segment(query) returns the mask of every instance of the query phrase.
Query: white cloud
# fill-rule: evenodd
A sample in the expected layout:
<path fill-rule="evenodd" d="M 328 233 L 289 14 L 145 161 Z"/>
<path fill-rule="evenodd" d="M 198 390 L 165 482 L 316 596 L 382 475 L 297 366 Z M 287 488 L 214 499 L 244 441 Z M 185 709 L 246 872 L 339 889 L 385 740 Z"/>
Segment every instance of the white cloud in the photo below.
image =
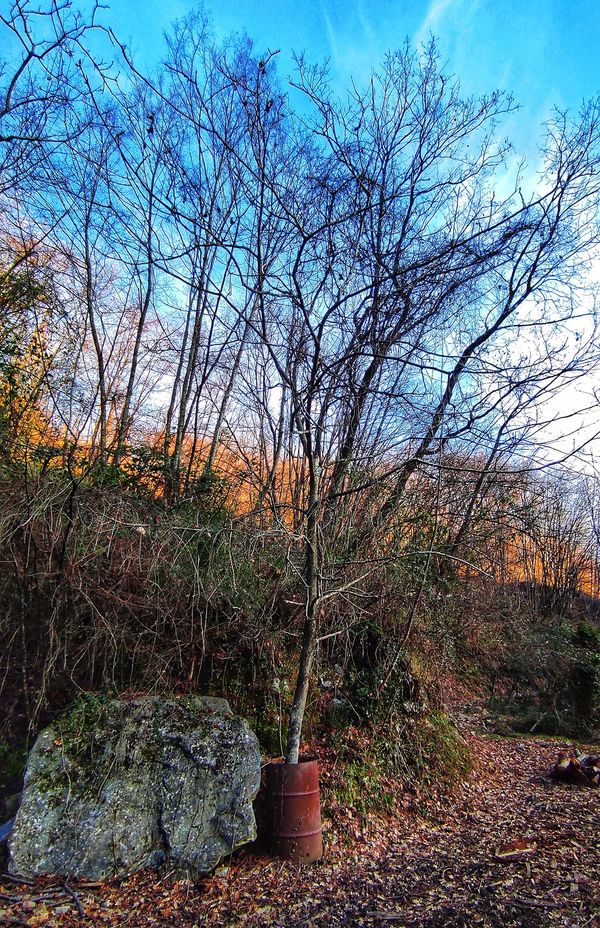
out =
<path fill-rule="evenodd" d="M 324 4 L 321 3 L 320 8 L 326 31 L 329 51 L 329 56 L 336 66 L 339 58 L 338 49 L 338 45 L 336 37 L 336 31 L 333 26 L 331 18 Z"/>
<path fill-rule="evenodd" d="M 418 47 L 422 42 L 427 42 L 431 34 L 437 30 L 441 20 L 450 8 L 457 5 L 457 1 L 461 6 L 461 0 L 432 0 L 429 7 L 426 15 L 415 35 L 415 45 Z"/>

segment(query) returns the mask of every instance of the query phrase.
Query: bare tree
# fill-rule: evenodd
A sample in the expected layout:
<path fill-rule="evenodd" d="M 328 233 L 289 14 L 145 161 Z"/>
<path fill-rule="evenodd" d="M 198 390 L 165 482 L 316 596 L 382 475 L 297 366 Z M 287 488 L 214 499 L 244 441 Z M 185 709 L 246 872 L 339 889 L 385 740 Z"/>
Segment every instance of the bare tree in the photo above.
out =
<path fill-rule="evenodd" d="M 84 50 L 85 26 L 55 4 L 45 14 L 54 31 L 48 40 L 32 36 L 33 8 L 18 1 L 4 23 L 23 43 L 24 57 L 5 81 L 0 141 L 16 141 L 9 192 L 26 199 L 30 223 L 65 256 L 63 291 L 73 320 L 74 377 L 82 383 L 78 429 L 100 461 L 122 466 L 144 410 L 161 453 L 167 499 L 189 489 L 197 475 L 210 476 L 224 457 L 240 462 L 238 506 L 259 531 L 286 534 L 285 560 L 304 611 L 301 652 L 288 732 L 287 761 L 298 761 L 303 720 L 320 636 L 331 603 L 362 596 L 364 585 L 392 558 L 402 558 L 410 548 L 404 513 L 416 482 L 431 486 L 435 514 L 422 556 L 428 566 L 436 555 L 465 560 L 479 506 L 496 491 L 494 479 L 544 426 L 543 402 L 591 367 L 596 334 L 578 340 L 579 317 L 594 313 L 586 271 L 598 248 L 600 104 L 592 101 L 575 120 L 557 112 L 549 124 L 537 178 L 529 179 L 524 165 L 509 172 L 510 145 L 497 139 L 498 124 L 514 105 L 501 92 L 470 100 L 441 69 L 434 44 L 418 55 L 407 47 L 390 56 L 364 89 L 354 87 L 343 100 L 334 96 L 325 71 L 300 62 L 289 94 L 283 94 L 274 73 L 276 53 L 255 56 L 247 39 L 216 45 L 202 17 L 191 17 L 173 30 L 163 73 L 154 80 L 137 72 L 124 47 L 112 38 L 129 71 L 121 88 Z M 448 478 L 457 461 L 470 462 L 471 476 L 454 496 Z M 17 183 L 18 163 L 28 150 L 32 169 Z M 49 83 L 40 97 L 38 71 L 48 68 Z M 73 410 L 74 387 L 62 406 Z"/>
<path fill-rule="evenodd" d="M 346 104 L 331 98 L 323 73 L 301 67 L 298 87 L 317 111 L 308 136 L 298 131 L 291 171 L 267 174 L 272 207 L 284 216 L 290 231 L 280 260 L 267 268 L 258 288 L 260 332 L 276 373 L 291 398 L 291 428 L 306 464 L 307 486 L 303 506 L 305 617 L 301 658 L 288 735 L 288 762 L 297 761 L 303 716 L 318 636 L 319 615 L 325 602 L 341 590 L 358 588 L 369 561 L 374 561 L 416 470 L 439 460 L 441 450 L 462 443 L 489 419 L 502 397 L 526 385 L 531 392 L 566 368 L 551 338 L 586 302 L 581 275 L 597 242 L 598 104 L 591 103 L 574 126 L 560 113 L 550 126 L 544 164 L 537 187 L 525 196 L 518 175 L 509 194 L 500 198 L 492 185 L 502 171 L 508 147 L 493 143 L 495 123 L 512 105 L 498 93 L 481 100 L 462 100 L 457 87 L 440 72 L 434 46 L 421 58 L 406 50 L 389 58 L 364 94 L 354 91 Z M 528 330 L 548 339 L 535 359 L 516 356 L 513 340 Z M 354 523 L 360 498 L 361 525 Z"/>

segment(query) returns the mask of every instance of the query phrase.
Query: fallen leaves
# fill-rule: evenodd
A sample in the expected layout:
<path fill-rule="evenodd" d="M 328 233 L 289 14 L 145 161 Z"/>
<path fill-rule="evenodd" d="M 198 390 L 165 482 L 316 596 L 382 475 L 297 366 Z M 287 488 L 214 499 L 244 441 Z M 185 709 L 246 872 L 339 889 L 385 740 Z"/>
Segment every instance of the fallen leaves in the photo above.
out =
<path fill-rule="evenodd" d="M 521 860 L 530 855 L 535 853 L 537 846 L 536 842 L 532 840 L 522 839 L 516 839 L 497 847 L 494 857 L 498 860 L 510 862 L 511 861 Z"/>
<path fill-rule="evenodd" d="M 325 859 L 305 869 L 266 857 L 260 849 L 251 847 L 236 854 L 210 878 L 192 882 L 145 871 L 122 881 L 59 884 L 48 880 L 22 886 L 0 875 L 0 926 L 17 925 L 50 928 L 115 928 L 126 925 L 136 928 L 322 928 L 369 928 L 386 924 L 408 928 L 488 928 L 596 928 L 600 911 L 599 791 L 549 781 L 542 775 L 556 756 L 556 742 L 539 740 L 494 740 L 470 734 L 469 739 L 477 762 L 474 774 L 451 795 L 398 794 L 393 814 L 366 815 L 343 808 L 325 784 L 324 797 L 327 842 Z M 324 784 L 332 783 L 340 773 L 326 760 Z"/>

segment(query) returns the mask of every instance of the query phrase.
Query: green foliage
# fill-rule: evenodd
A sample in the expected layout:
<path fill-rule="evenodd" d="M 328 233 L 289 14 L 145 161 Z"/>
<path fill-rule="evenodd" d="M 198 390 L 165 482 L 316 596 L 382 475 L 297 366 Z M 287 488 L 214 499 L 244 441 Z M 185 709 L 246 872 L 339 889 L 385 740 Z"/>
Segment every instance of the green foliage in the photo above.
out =
<path fill-rule="evenodd" d="M 261 699 L 262 705 L 253 707 L 253 712 L 246 717 L 250 727 L 257 736 L 262 754 L 268 757 L 278 757 L 284 755 L 286 733 L 285 720 L 282 714 L 281 706 L 271 699 Z"/>
<path fill-rule="evenodd" d="M 464 779 L 471 770 L 471 757 L 468 745 L 451 720 L 445 713 L 436 711 L 417 723 L 407 746 L 406 769 L 414 771 L 414 779 L 427 785 L 445 785 L 450 786 L 455 782 Z"/>
<path fill-rule="evenodd" d="M 250 727 L 258 738 L 262 755 L 269 757 L 278 757 L 283 755 L 285 746 L 287 711 L 290 696 L 289 687 L 282 693 L 282 683 L 283 675 L 279 675 L 276 668 L 269 668 L 264 661 L 257 659 L 255 669 L 262 668 L 261 685 L 253 684 L 245 676 L 252 674 L 252 666 L 242 667 L 235 678 L 231 680 L 227 693 L 227 697 L 234 711 L 246 718 Z"/>
<path fill-rule="evenodd" d="M 91 487 L 95 487 L 99 489 L 112 489 L 126 486 L 131 484 L 127 475 L 122 468 L 114 464 L 103 461 L 97 461 L 94 464 L 84 482 L 84 486 Z M 134 486 L 138 487 L 137 482 Z"/>
<path fill-rule="evenodd" d="M 335 800 L 346 809 L 351 809 L 360 814 L 389 810 L 394 802 L 387 776 L 388 770 L 383 759 L 378 754 L 382 746 L 381 742 L 361 731 L 351 729 L 342 733 L 334 733 L 332 737 L 332 745 L 336 753 L 338 765 L 335 769 L 338 773 L 334 781 L 332 789 Z M 325 804 L 327 804 L 327 791 L 325 791 Z"/>
<path fill-rule="evenodd" d="M 70 762 L 76 764 L 78 777 L 86 780 L 90 778 L 97 763 L 98 753 L 97 730 L 106 715 L 108 703 L 117 694 L 99 693 L 82 693 L 75 701 L 72 706 L 59 716 L 52 724 L 57 736 L 62 744 L 62 750 Z"/>
<path fill-rule="evenodd" d="M 256 653 L 247 652 L 227 684 L 225 694 L 235 712 L 245 717 L 258 738 L 262 754 L 268 757 L 279 757 L 284 755 L 287 735 L 287 721 L 292 697 L 295 672 L 294 654 L 291 650 L 286 652 L 281 646 Z M 321 720 L 316 700 L 309 700 L 306 716 L 305 729 L 308 737 L 318 728 Z M 272 646 L 277 642 L 277 633 L 272 627 L 270 631 Z"/>
<path fill-rule="evenodd" d="M 68 742 L 74 746 L 88 737 L 90 731 L 95 728 L 105 715 L 107 704 L 114 695 L 98 693 L 83 693 L 76 700 L 70 709 L 61 715 L 55 724 L 56 730 L 64 742 Z"/>
<path fill-rule="evenodd" d="M 201 512 L 225 516 L 228 512 L 226 501 L 229 491 L 229 487 L 225 478 L 213 470 L 203 472 L 199 478 L 192 482 L 189 488 L 189 495 Z"/>
<path fill-rule="evenodd" d="M 375 725 L 383 723 L 396 713 L 403 715 L 417 713 L 422 710 L 419 682 L 411 670 L 405 656 L 405 660 L 399 660 L 389 675 L 385 673 L 385 668 L 363 668 L 356 670 L 349 669 L 343 688 L 344 696 L 334 708 L 334 713 L 337 727 L 348 725 Z"/>
<path fill-rule="evenodd" d="M 499 723 L 501 730 L 573 737 L 597 737 L 600 730 L 600 630 L 593 624 L 581 621 L 574 625 L 562 619 L 549 618 L 532 627 L 525 625 L 506 647 L 503 669 L 506 680 L 510 685 L 506 696 L 498 695 L 492 699 L 490 705 L 501 717 Z"/>
<path fill-rule="evenodd" d="M 392 807 L 395 793 L 407 787 L 413 789 L 444 790 L 463 780 L 471 769 L 471 756 L 469 747 L 447 715 L 442 712 L 435 711 L 417 718 L 397 715 L 368 729 L 352 727 L 340 732 L 334 732 L 332 738 L 339 765 L 339 774 L 334 792 L 338 801 L 360 813 L 387 810 Z"/>
<path fill-rule="evenodd" d="M 349 642 L 351 654 L 343 673 L 339 689 L 339 696 L 332 710 L 332 720 L 336 726 L 386 724 L 396 712 L 403 714 L 422 711 L 422 699 L 419 682 L 413 670 L 413 659 L 406 648 L 398 649 L 393 630 L 385 631 L 380 623 L 371 619 L 356 624 L 349 632 Z"/>
<path fill-rule="evenodd" d="M 27 760 L 28 754 L 27 747 L 23 744 L 14 745 L 0 739 L 0 793 L 7 793 L 18 788 L 21 781 Z"/>
<path fill-rule="evenodd" d="M 573 665 L 568 682 L 568 690 L 572 700 L 575 716 L 586 722 L 588 727 L 598 730 L 600 723 L 600 628 L 594 626 L 587 622 L 580 622 L 573 636 L 574 653 L 573 658 Z"/>
<path fill-rule="evenodd" d="M 367 814 L 379 811 L 387 811 L 393 806 L 393 797 L 390 791 L 382 786 L 382 771 L 373 758 L 351 760 L 343 764 L 339 784 L 335 790 L 336 800 L 346 808 L 350 808 L 360 814 Z"/>
<path fill-rule="evenodd" d="M 465 778 L 471 769 L 471 758 L 469 746 L 448 716 L 442 711 L 432 711 L 427 714 L 412 716 L 396 714 L 388 720 L 386 725 L 382 724 L 374 730 L 375 752 L 382 770 L 400 779 L 406 784 L 412 787 L 448 788 Z"/>

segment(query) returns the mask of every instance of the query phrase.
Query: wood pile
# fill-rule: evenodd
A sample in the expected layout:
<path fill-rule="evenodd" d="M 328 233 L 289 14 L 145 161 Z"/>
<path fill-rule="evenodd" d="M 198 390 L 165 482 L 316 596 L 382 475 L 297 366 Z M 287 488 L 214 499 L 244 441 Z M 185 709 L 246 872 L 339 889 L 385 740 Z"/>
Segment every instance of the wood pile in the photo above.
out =
<path fill-rule="evenodd" d="M 591 754 L 582 754 L 574 749 L 559 751 L 557 760 L 551 771 L 551 776 L 556 780 L 590 786 L 600 786 L 600 756 Z"/>

